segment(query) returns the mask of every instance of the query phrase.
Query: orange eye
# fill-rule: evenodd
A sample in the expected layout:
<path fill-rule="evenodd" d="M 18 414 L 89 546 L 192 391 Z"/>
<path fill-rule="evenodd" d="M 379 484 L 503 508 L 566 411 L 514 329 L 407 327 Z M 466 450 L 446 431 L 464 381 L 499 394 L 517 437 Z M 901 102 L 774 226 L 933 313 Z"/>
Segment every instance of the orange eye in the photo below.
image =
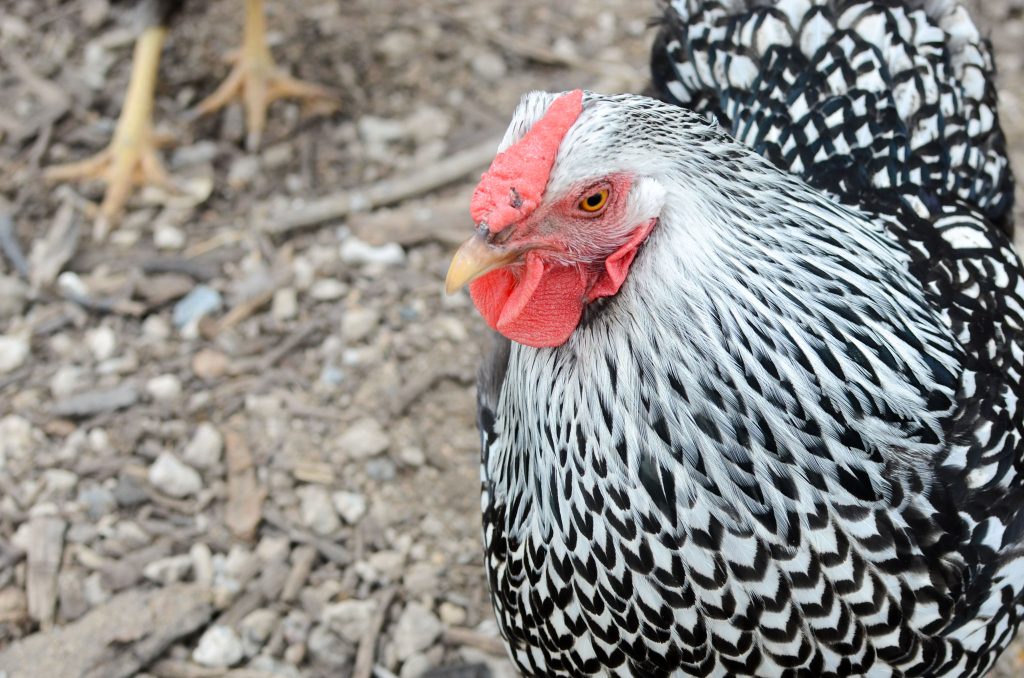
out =
<path fill-rule="evenodd" d="M 609 189 L 603 189 L 580 200 L 578 205 L 581 210 L 590 213 L 594 213 L 602 209 L 607 203 L 609 196 Z"/>

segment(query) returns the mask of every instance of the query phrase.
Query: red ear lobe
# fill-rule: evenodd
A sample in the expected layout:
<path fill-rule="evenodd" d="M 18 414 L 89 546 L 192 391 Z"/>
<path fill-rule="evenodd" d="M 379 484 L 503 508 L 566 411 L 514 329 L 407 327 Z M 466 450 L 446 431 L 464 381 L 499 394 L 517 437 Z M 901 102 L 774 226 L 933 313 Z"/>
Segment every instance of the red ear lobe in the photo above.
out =
<path fill-rule="evenodd" d="M 625 280 L 631 265 L 639 248 L 653 230 L 656 220 L 652 220 L 634 230 L 628 241 L 605 260 L 604 269 L 599 275 L 596 282 L 587 295 L 587 301 L 591 302 L 598 298 L 612 296 L 618 292 Z"/>

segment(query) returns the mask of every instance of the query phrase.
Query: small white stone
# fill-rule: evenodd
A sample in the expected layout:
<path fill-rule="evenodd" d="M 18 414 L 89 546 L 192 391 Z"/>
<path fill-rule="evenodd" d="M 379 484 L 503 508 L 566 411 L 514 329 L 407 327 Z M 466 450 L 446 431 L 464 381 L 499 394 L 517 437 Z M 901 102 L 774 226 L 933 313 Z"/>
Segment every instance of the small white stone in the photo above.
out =
<path fill-rule="evenodd" d="M 171 333 L 171 327 L 169 322 L 163 317 L 154 314 L 147 317 L 142 323 L 142 331 L 144 336 L 151 341 L 161 341 L 167 339 Z"/>
<path fill-rule="evenodd" d="M 399 661 L 404 661 L 416 653 L 424 650 L 431 646 L 443 630 L 443 626 L 438 618 L 428 609 L 419 603 L 414 601 L 408 603 L 399 618 L 393 634 L 393 645 L 396 656 Z"/>
<path fill-rule="evenodd" d="M 239 624 L 239 629 L 244 651 L 247 656 L 255 655 L 266 642 L 280 622 L 280 616 L 271 609 L 262 608 L 253 611 L 244 617 Z"/>
<path fill-rule="evenodd" d="M 467 617 L 466 610 L 460 606 L 444 600 L 439 606 L 438 613 L 440 618 L 443 623 L 448 626 L 461 626 L 465 624 Z"/>
<path fill-rule="evenodd" d="M 213 625 L 204 632 L 199 641 L 198 645 L 192 654 L 192 659 L 200 665 L 213 668 L 225 668 L 235 665 L 243 659 L 244 653 L 241 641 L 233 629 L 223 625 Z"/>
<path fill-rule="evenodd" d="M 409 466 L 416 467 L 422 466 L 425 463 L 426 459 L 424 452 L 419 447 L 410 446 L 402 449 L 399 453 L 399 459 L 405 464 Z"/>
<path fill-rule="evenodd" d="M 399 674 L 399 678 L 418 678 L 428 671 L 434 664 L 425 654 L 417 652 L 408 657 L 403 664 Z"/>
<path fill-rule="evenodd" d="M 372 264 L 387 266 L 399 265 L 405 261 L 405 253 L 401 246 L 396 243 L 388 243 L 378 246 L 373 246 L 354 237 L 349 237 L 342 244 L 340 248 L 340 255 L 343 262 L 349 264 L 361 265 Z"/>
<path fill-rule="evenodd" d="M 382 453 L 387 450 L 390 445 L 390 438 L 375 419 L 366 417 L 357 421 L 342 434 L 338 442 L 341 448 L 352 459 L 366 459 Z"/>
<path fill-rule="evenodd" d="M 50 380 L 50 391 L 54 399 L 60 399 L 70 395 L 75 392 L 81 387 L 85 375 L 83 369 L 75 365 L 65 364 L 58 368 Z"/>
<path fill-rule="evenodd" d="M 380 322 L 380 313 L 376 309 L 367 307 L 348 309 L 343 316 L 341 326 L 342 335 L 349 344 L 361 341 L 369 336 L 376 329 Z"/>
<path fill-rule="evenodd" d="M 315 281 L 310 288 L 310 296 L 317 301 L 332 301 L 340 298 L 347 292 L 347 286 L 339 280 L 332 278 L 323 278 Z"/>
<path fill-rule="evenodd" d="M 324 487 L 317 485 L 309 485 L 298 488 L 297 493 L 301 501 L 300 510 L 302 522 L 317 534 L 327 535 L 336 531 L 341 525 L 339 518 L 333 506 L 329 492 Z"/>
<path fill-rule="evenodd" d="M 166 585 L 182 581 L 192 568 L 192 559 L 187 553 L 158 559 L 147 564 L 143 570 L 144 577 L 158 584 Z"/>
<path fill-rule="evenodd" d="M 377 600 L 347 600 L 340 602 L 326 605 L 321 614 L 321 623 L 326 625 L 343 639 L 357 644 L 363 635 L 370 620 L 377 608 Z"/>
<path fill-rule="evenodd" d="M 157 459 L 150 467 L 148 477 L 151 484 L 165 494 L 175 497 L 183 497 L 197 494 L 203 488 L 201 476 L 196 470 L 178 460 L 172 453 L 164 451 L 160 453 Z"/>
<path fill-rule="evenodd" d="M 154 377 L 147 381 L 146 386 L 146 390 L 153 399 L 158 402 L 167 403 L 175 401 L 181 396 L 182 390 L 182 385 L 180 380 L 176 375 L 170 374 L 165 374 Z"/>
<path fill-rule="evenodd" d="M 489 82 L 495 82 L 504 77 L 507 71 L 507 66 L 503 58 L 494 52 L 490 51 L 482 51 L 472 59 L 471 66 L 474 72 L 483 79 Z"/>
<path fill-rule="evenodd" d="M 197 542 L 190 549 L 189 554 L 196 583 L 207 588 L 212 586 L 215 571 L 211 549 L 205 543 Z"/>
<path fill-rule="evenodd" d="M 107 325 L 101 325 L 87 331 L 85 335 L 85 341 L 96 362 L 101 362 L 110 358 L 114 355 L 117 347 L 117 338 L 113 329 Z"/>
<path fill-rule="evenodd" d="M 337 491 L 332 496 L 333 504 L 338 514 L 349 524 L 354 524 L 358 522 L 366 512 L 367 508 L 367 503 L 364 496 L 357 493 L 345 491 Z"/>
<path fill-rule="evenodd" d="M 271 311 L 274 318 L 279 321 L 285 321 L 293 319 L 298 315 L 299 308 L 296 289 L 292 287 L 283 287 L 275 291 L 272 300 Z"/>
<path fill-rule="evenodd" d="M 186 235 L 184 231 L 173 224 L 167 223 L 160 223 L 156 225 L 154 233 L 154 244 L 158 249 L 175 251 L 180 250 L 186 245 Z"/>
<path fill-rule="evenodd" d="M 0 275 L 0 319 L 12 318 L 21 314 L 26 304 L 29 290 L 27 285 L 17 278 L 10 276 Z"/>
<path fill-rule="evenodd" d="M 30 344 L 27 334 L 0 335 L 0 374 L 6 374 L 22 366 L 26 361 L 30 352 Z"/>
<path fill-rule="evenodd" d="M 210 468 L 220 461 L 223 449 L 223 438 L 220 432 L 212 423 L 202 422 L 197 428 L 192 438 L 186 446 L 183 452 L 183 459 L 192 466 L 200 468 Z"/>

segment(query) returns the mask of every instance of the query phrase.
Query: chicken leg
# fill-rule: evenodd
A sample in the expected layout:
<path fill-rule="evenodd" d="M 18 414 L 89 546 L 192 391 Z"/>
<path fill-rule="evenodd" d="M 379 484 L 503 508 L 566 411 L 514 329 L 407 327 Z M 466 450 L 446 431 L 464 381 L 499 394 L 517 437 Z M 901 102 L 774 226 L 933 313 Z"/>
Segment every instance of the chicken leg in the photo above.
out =
<path fill-rule="evenodd" d="M 48 168 L 44 176 L 51 181 L 86 180 L 103 180 L 108 185 L 100 209 L 99 236 L 109 227 L 117 223 L 134 184 L 154 184 L 166 187 L 173 185 L 156 152 L 158 144 L 152 129 L 152 114 L 155 88 L 161 52 L 166 33 L 166 26 L 148 27 L 136 41 L 128 90 L 112 141 L 106 149 L 94 156 L 85 160 Z"/>
<path fill-rule="evenodd" d="M 218 110 L 238 96 L 242 99 L 246 113 L 247 134 L 246 147 L 251 151 L 259 146 L 265 124 L 267 107 L 274 101 L 281 98 L 296 98 L 312 102 L 322 102 L 333 106 L 336 102 L 335 97 L 324 87 L 294 78 L 289 75 L 275 64 L 266 42 L 266 32 L 263 0 L 245 0 L 245 15 L 243 45 L 238 54 L 233 57 L 234 65 L 230 74 L 215 91 L 197 105 L 195 111 L 199 116 Z"/>

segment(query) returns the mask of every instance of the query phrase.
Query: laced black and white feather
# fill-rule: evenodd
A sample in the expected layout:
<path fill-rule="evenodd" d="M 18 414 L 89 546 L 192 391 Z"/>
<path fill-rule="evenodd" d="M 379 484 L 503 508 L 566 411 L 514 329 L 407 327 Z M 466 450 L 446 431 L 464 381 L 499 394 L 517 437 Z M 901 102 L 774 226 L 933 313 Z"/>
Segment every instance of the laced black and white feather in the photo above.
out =
<path fill-rule="evenodd" d="M 660 217 L 618 295 L 588 307 L 583 321 L 564 346 L 540 350 L 502 341 L 482 369 L 479 387 L 485 559 L 496 616 L 516 664 L 528 675 L 827 676 L 982 676 L 1013 636 L 1024 610 L 1024 321 L 1024 276 L 1008 238 L 1012 185 L 995 110 L 991 57 L 966 14 L 952 2 L 750 1 L 675 2 L 667 8 L 653 57 L 655 83 L 669 101 L 586 93 L 583 112 L 562 143 L 545 195 L 619 170 L 636 176 L 629 203 L 637 221 Z M 555 96 L 536 92 L 524 98 L 504 144 L 520 138 Z"/>

